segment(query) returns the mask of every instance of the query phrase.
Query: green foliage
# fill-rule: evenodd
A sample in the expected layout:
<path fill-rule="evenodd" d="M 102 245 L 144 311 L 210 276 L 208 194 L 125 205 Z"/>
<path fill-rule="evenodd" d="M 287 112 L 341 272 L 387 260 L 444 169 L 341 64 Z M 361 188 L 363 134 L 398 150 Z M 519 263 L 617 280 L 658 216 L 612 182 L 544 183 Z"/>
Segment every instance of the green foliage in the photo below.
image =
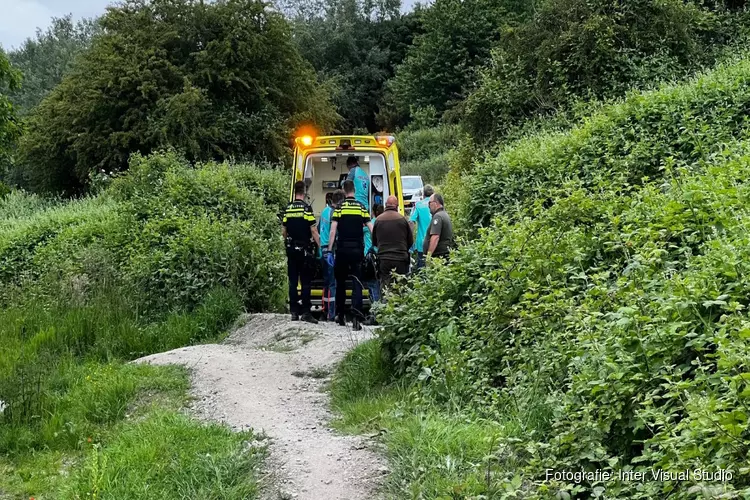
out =
<path fill-rule="evenodd" d="M 229 329 L 245 306 L 252 310 L 272 310 L 283 306 L 283 255 L 277 215 L 287 198 L 286 175 L 268 166 L 223 163 L 192 166 L 172 152 L 143 157 L 134 155 L 128 173 L 106 181 L 100 194 L 69 202 L 14 191 L 0 200 L 0 450 L 0 490 L 29 495 L 48 494 L 57 498 L 92 496 L 119 498 L 171 498 L 177 496 L 208 498 L 253 498 L 259 454 L 243 446 L 251 435 L 231 433 L 228 429 L 194 423 L 177 413 L 186 395 L 188 380 L 184 370 L 122 364 L 124 360 L 215 339 Z"/>
<path fill-rule="evenodd" d="M 20 145 L 20 165 L 26 185 L 37 191 L 76 193 L 84 189 L 95 172 L 116 173 L 126 169 L 132 152 L 148 153 L 165 145 L 180 149 L 189 160 L 264 157 L 274 161 L 288 154 L 288 140 L 294 127 L 303 122 L 313 122 L 323 131 L 330 130 L 337 118 L 311 67 L 303 60 L 291 39 L 289 23 L 258 0 L 206 3 L 196 0 L 156 0 L 148 3 L 132 0 L 108 11 L 100 20 L 103 32 L 29 118 L 28 131 Z"/>
<path fill-rule="evenodd" d="M 461 137 L 461 131 L 459 127 L 455 125 L 442 125 L 431 128 L 410 127 L 398 133 L 397 138 L 399 150 L 399 157 L 402 162 L 408 162 L 427 159 L 439 153 L 446 153 L 459 144 Z"/>
<path fill-rule="evenodd" d="M 503 422 L 512 413 L 519 429 L 494 455 L 500 473 L 495 482 L 517 497 L 536 498 L 600 495 L 616 498 L 691 497 L 697 491 L 742 496 L 750 493 L 750 472 L 743 464 L 750 447 L 748 436 L 747 296 L 750 289 L 747 279 L 750 179 L 750 145 L 745 139 L 745 89 L 750 68 L 745 60 L 684 85 L 631 97 L 624 104 L 606 108 L 571 133 L 531 138 L 501 152 L 488 168 L 505 188 L 491 191 L 501 212 L 477 239 L 458 249 L 448 267 L 438 263 L 394 291 L 379 318 L 384 351 L 397 371 L 419 386 L 419 396 L 429 404 Z M 731 469 L 735 478 L 729 483 L 661 481 L 547 482 L 544 469 L 617 471 L 628 467 L 650 474 L 651 470 Z"/>
<path fill-rule="evenodd" d="M 0 423 L 0 449 L 9 453 L 0 458 L 0 486 L 5 494 L 20 498 L 158 498 L 254 498 L 256 493 L 257 470 L 264 451 L 262 446 L 246 447 L 255 437 L 249 432 L 235 433 L 225 427 L 200 423 L 186 417 L 182 411 L 190 384 L 188 371 L 181 366 L 160 367 L 136 364 L 88 362 L 81 364 L 62 359 L 57 365 L 50 365 L 50 403 L 45 408 L 48 412 L 38 415 L 41 429 L 35 431 L 5 422 Z M 32 452 L 41 442 L 43 447 Z"/>
<path fill-rule="evenodd" d="M 450 164 L 450 150 L 459 144 L 462 133 L 457 125 L 441 125 L 433 128 L 409 128 L 401 132 L 397 136 L 402 175 L 420 175 L 425 183 L 440 183 L 448 172 Z"/>
<path fill-rule="evenodd" d="M 2 360 L 0 364 L 0 400 L 4 401 L 5 408 L 0 417 L 0 451 L 19 453 L 42 448 L 63 450 L 75 448 L 91 426 L 113 422 L 123 417 L 126 406 L 139 389 L 127 378 L 121 383 L 111 377 L 101 387 L 87 386 L 96 393 L 82 394 L 84 388 L 79 385 L 82 360 L 105 362 L 112 359 L 129 359 L 215 338 L 230 327 L 241 310 L 241 304 L 236 294 L 217 288 L 191 313 L 172 313 L 155 322 L 139 315 L 134 303 L 117 290 L 102 293 L 88 304 L 82 305 L 59 299 L 53 302 L 43 296 L 29 297 L 26 302 L 5 308 L 0 314 L 0 332 Z"/>
<path fill-rule="evenodd" d="M 258 492 L 256 471 L 263 455 L 262 449 L 246 446 L 255 437 L 249 432 L 234 433 L 226 427 L 215 425 L 203 425 L 184 415 L 174 412 L 156 412 L 146 419 L 129 426 L 105 447 L 95 446 L 88 448 L 84 465 L 71 481 L 69 486 L 60 498 L 73 499 L 92 497 L 127 499 L 199 498 L 204 499 L 222 499 L 255 498 Z M 156 464 L 152 457 L 158 457 Z"/>
<path fill-rule="evenodd" d="M 293 33 L 295 41 L 303 57 L 313 65 L 322 80 L 326 80 L 338 113 L 343 117 L 336 129 L 349 134 L 357 130 L 378 131 L 375 118 L 386 80 L 393 77 L 395 66 L 401 62 L 419 27 L 418 16 L 412 13 L 402 15 L 399 11 L 400 1 L 386 1 L 377 3 L 354 0 L 325 0 L 309 6 L 307 2 L 293 3 L 285 7 L 293 21 Z"/>
<path fill-rule="evenodd" d="M 513 0 L 500 2 L 489 0 L 437 0 L 429 7 L 419 12 L 423 26 L 423 33 L 416 37 L 403 62 L 397 69 L 395 77 L 388 82 L 383 105 L 378 118 L 381 125 L 389 129 L 405 125 L 413 114 L 420 114 L 426 109 L 432 109 L 439 116 L 452 107 L 458 105 L 475 79 L 477 69 L 489 60 L 491 49 L 498 40 L 503 26 L 511 25 L 524 16 L 530 4 Z"/>
<path fill-rule="evenodd" d="M 85 19 L 74 23 L 70 14 L 60 18 L 52 18 L 51 25 L 44 31 L 38 28 L 35 38 L 29 38 L 18 48 L 9 52 L 8 56 L 11 62 L 23 75 L 23 86 L 11 94 L 10 98 L 20 115 L 27 115 L 57 85 L 61 82 L 63 77 L 71 68 L 76 57 L 89 47 L 92 38 L 99 33 L 99 26 L 96 20 Z"/>
<path fill-rule="evenodd" d="M 173 153 L 147 157 L 135 156 L 131 162 L 131 172 L 115 180 L 102 196 L 61 204 L 27 215 L 20 209 L 2 208 L 19 205 L 18 195 L 0 203 L 0 214 L 7 213 L 13 217 L 0 222 L 0 298 L 10 303 L 15 292 L 38 282 L 48 291 L 84 303 L 95 295 L 100 286 L 121 286 L 137 299 L 139 310 L 151 314 L 182 308 L 190 309 L 201 303 L 209 291 L 219 286 L 236 290 L 247 309 L 258 311 L 280 309 L 285 297 L 278 284 L 285 280 L 283 246 L 279 235 L 277 215 L 287 196 L 285 177 L 280 171 L 239 164 L 207 164 L 191 167 Z"/>
<path fill-rule="evenodd" d="M 750 101 L 750 61 L 745 60 L 725 65 L 686 84 L 669 86 L 644 94 L 633 93 L 621 103 L 602 107 L 580 125 L 569 131 L 536 134 L 505 146 L 475 164 L 473 175 L 466 183 L 469 193 L 469 220 L 464 222 L 467 226 L 488 224 L 494 214 L 503 213 L 509 215 L 555 197 L 556 191 L 570 181 L 593 191 L 602 189 L 625 190 L 647 178 L 661 178 L 666 160 L 671 159 L 678 165 L 688 165 L 700 160 L 708 161 L 736 139 L 746 137 L 747 127 L 746 107 Z"/>
<path fill-rule="evenodd" d="M 384 481 L 384 490 L 394 498 L 475 498 L 481 495 L 500 495 L 508 490 L 501 479 L 508 478 L 509 484 L 517 480 L 515 472 L 501 469 L 496 458 L 506 442 L 521 436 L 522 428 L 511 410 L 500 419 L 476 421 L 461 413 L 447 413 L 425 401 L 414 389 L 394 381 L 389 368 L 382 358 L 381 343 L 376 339 L 359 345 L 348 354 L 340 365 L 331 385 L 332 407 L 341 415 L 334 425 L 345 431 L 355 433 L 379 433 L 385 446 L 391 471 Z"/>
<path fill-rule="evenodd" d="M 552 114 L 564 109 L 576 100 L 620 96 L 632 87 L 649 87 L 661 81 L 684 77 L 705 65 L 713 64 L 729 45 L 741 45 L 747 25 L 745 12 L 728 13 L 720 9 L 712 10 L 698 2 L 675 0 L 643 0 L 624 2 L 605 0 L 545 0 L 539 3 L 528 20 L 505 34 L 493 52 L 491 60 L 481 72 L 479 87 L 469 96 L 465 104 L 464 124 L 475 139 L 487 145 L 503 137 L 528 119 L 539 115 Z"/>
<path fill-rule="evenodd" d="M 7 161 L 7 157 L 15 143 L 21 132 L 20 124 L 16 116 L 15 110 L 11 100 L 7 97 L 7 93 L 12 92 L 19 88 L 21 80 L 20 75 L 16 69 L 12 67 L 6 55 L 0 47 L 0 176 L 4 176 L 3 167 Z"/>

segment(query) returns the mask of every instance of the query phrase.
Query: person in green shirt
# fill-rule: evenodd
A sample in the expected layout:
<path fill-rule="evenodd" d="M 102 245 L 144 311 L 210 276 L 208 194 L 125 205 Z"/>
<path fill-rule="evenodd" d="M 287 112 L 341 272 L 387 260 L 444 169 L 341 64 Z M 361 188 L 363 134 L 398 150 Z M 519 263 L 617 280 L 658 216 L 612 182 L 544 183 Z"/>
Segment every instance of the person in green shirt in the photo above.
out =
<path fill-rule="evenodd" d="M 452 223 L 450 217 L 444 208 L 444 200 L 440 194 L 436 193 L 429 198 L 430 208 L 433 215 L 429 230 L 429 234 L 425 239 L 423 246 L 423 252 L 429 257 L 438 257 L 447 260 L 451 251 L 455 246 Z"/>
<path fill-rule="evenodd" d="M 423 250 L 424 240 L 428 233 L 432 219 L 432 215 L 429 204 L 430 197 L 434 194 L 434 187 L 428 184 L 423 188 L 423 199 L 416 203 L 410 218 L 410 224 L 415 234 L 414 245 L 417 251 L 417 257 L 416 270 L 425 266 L 425 256 Z"/>

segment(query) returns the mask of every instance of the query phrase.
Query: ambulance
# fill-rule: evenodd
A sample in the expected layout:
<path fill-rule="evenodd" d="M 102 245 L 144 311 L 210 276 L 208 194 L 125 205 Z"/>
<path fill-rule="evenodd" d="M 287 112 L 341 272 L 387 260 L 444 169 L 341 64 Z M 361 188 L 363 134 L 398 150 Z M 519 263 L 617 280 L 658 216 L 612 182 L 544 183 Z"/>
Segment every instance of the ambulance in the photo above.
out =
<path fill-rule="evenodd" d="M 322 136 L 302 135 L 295 138 L 294 153 L 290 186 L 290 200 L 294 200 L 294 184 L 298 181 L 303 181 L 306 189 L 305 200 L 312 208 L 318 222 L 325 205 L 326 194 L 340 188 L 348 174 L 347 161 L 348 157 L 357 157 L 360 166 L 368 176 L 370 181 L 369 206 L 372 216 L 372 208 L 377 203 L 384 205 L 387 198 L 394 195 L 397 199 L 399 212 L 404 215 L 404 204 L 397 144 L 393 135 L 359 136 L 355 135 Z M 323 302 L 323 287 L 322 266 L 317 261 L 313 278 L 311 296 L 313 313 L 322 311 Z M 366 310 L 370 305 L 368 290 L 363 286 L 363 300 Z M 352 282 L 347 280 L 347 304 L 351 303 Z"/>

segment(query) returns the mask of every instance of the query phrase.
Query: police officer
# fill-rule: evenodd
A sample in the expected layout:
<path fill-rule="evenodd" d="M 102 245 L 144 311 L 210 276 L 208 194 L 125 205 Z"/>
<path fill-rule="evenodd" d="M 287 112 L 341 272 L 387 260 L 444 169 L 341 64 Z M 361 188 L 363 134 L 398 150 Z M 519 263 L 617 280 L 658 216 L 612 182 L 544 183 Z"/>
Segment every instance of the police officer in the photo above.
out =
<path fill-rule="evenodd" d="M 361 330 L 361 321 L 363 317 L 362 280 L 362 263 L 364 251 L 364 242 L 363 227 L 367 226 L 371 234 L 373 229 L 368 212 L 364 205 L 355 199 L 355 190 L 354 183 L 350 180 L 346 180 L 343 185 L 346 198 L 342 203 L 335 208 L 332 218 L 328 247 L 329 252 L 328 257 L 329 264 L 333 264 L 336 283 L 336 305 L 337 321 L 339 325 L 345 326 L 346 280 L 350 275 L 353 283 L 352 292 L 353 324 L 353 330 Z M 333 253 L 334 241 L 336 245 L 335 259 Z"/>
<path fill-rule="evenodd" d="M 283 228 L 282 233 L 286 243 L 286 250 L 287 256 L 290 306 L 292 321 L 300 320 L 312 323 L 318 322 L 310 313 L 311 302 L 310 298 L 312 275 L 312 264 L 315 257 L 313 241 L 319 246 L 320 240 L 316 225 L 316 221 L 311 207 L 304 202 L 305 186 L 301 180 L 294 184 L 294 201 L 287 206 L 283 216 Z M 300 307 L 297 289 L 298 281 L 301 282 L 301 307 Z"/>

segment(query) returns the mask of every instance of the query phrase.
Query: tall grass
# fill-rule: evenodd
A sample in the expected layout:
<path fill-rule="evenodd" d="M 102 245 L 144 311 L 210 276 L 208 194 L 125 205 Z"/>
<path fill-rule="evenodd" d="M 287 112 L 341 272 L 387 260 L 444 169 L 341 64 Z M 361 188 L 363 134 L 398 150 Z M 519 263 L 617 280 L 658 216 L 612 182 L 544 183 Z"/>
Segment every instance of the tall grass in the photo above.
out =
<path fill-rule="evenodd" d="M 188 385 L 185 371 L 125 365 L 126 361 L 151 353 L 220 338 L 243 309 L 270 310 L 283 306 L 283 261 L 277 214 L 286 197 L 285 179 L 279 171 L 247 165 L 215 164 L 191 166 L 172 153 L 133 158 L 130 172 L 97 195 L 73 201 L 49 200 L 15 192 L 0 200 L 0 458 L 0 490 L 32 495 L 51 490 L 56 498 L 98 497 L 115 498 L 244 498 L 254 496 L 258 453 L 245 451 L 242 444 L 251 434 L 235 435 L 217 427 L 204 427 L 176 414 L 183 402 Z M 45 476 L 29 472 L 39 467 Z"/>
<path fill-rule="evenodd" d="M 516 465 L 511 456 L 504 455 L 505 443 L 515 440 L 533 431 L 529 415 L 509 406 L 502 420 L 479 420 L 459 411 L 449 410 L 423 397 L 418 386 L 394 378 L 389 364 L 384 360 L 382 346 L 378 339 L 360 345 L 350 352 L 341 363 L 331 384 L 332 405 L 339 417 L 333 424 L 345 432 L 378 435 L 385 446 L 391 469 L 385 485 L 386 497 L 395 499 L 452 498 L 500 498 L 508 485 L 519 481 L 513 470 Z M 529 399 L 538 398 L 539 394 L 529 395 Z"/>

